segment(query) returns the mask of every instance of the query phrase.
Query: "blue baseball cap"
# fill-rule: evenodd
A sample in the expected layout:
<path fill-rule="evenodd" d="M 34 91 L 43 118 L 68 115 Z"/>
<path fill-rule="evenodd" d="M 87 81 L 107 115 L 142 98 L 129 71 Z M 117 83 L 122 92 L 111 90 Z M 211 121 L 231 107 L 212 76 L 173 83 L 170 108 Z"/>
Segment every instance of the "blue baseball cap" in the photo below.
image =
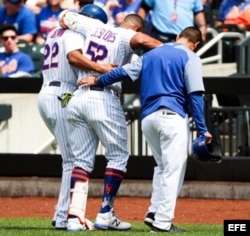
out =
<path fill-rule="evenodd" d="M 22 0 L 7 0 L 7 2 L 9 2 L 13 4 L 17 4 L 22 2 Z"/>

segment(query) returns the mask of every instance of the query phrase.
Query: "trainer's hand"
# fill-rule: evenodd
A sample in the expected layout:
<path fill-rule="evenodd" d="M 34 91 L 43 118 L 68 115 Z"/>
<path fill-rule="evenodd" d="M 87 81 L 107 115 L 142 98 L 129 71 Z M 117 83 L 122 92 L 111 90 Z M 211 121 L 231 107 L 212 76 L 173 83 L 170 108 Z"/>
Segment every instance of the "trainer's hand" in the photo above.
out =
<path fill-rule="evenodd" d="M 211 143 L 212 139 L 212 135 L 207 131 L 204 135 L 206 136 L 206 141 L 207 143 Z"/>
<path fill-rule="evenodd" d="M 85 77 L 78 81 L 78 86 L 83 87 L 88 87 L 96 84 L 95 79 L 97 77 L 93 76 L 87 76 L 89 77 Z"/>

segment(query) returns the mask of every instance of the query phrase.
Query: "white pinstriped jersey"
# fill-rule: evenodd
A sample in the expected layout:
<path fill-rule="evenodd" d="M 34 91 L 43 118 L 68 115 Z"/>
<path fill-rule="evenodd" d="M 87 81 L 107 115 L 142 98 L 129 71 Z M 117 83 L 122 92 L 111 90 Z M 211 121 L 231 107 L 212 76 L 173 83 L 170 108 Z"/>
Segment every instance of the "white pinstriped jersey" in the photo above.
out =
<path fill-rule="evenodd" d="M 114 28 L 112 25 L 104 24 L 98 20 L 94 19 L 81 15 L 73 13 L 67 13 L 65 17 L 65 22 L 69 28 L 78 32 L 82 34 L 86 37 L 85 45 L 83 51 L 86 57 L 90 58 L 89 59 L 98 63 L 114 63 L 120 66 L 125 64 L 129 62 L 133 53 L 133 50 L 130 46 L 130 41 L 132 37 L 137 33 L 131 29 L 127 29 L 120 27 Z M 79 75 L 79 79 L 80 79 L 89 75 L 89 72 L 81 71 Z M 114 85 L 120 89 L 122 84 L 119 82 Z"/>
<path fill-rule="evenodd" d="M 56 80 L 71 84 L 75 86 L 76 84 L 76 79 L 78 76 L 78 72 L 79 70 L 71 66 L 68 61 L 65 57 L 70 51 L 73 51 L 78 49 L 82 49 L 84 45 L 84 37 L 80 34 L 76 32 L 70 30 L 57 28 L 51 31 L 48 36 L 46 42 L 44 49 L 44 60 L 43 69 L 42 74 L 43 72 L 44 83 L 54 80 Z"/>

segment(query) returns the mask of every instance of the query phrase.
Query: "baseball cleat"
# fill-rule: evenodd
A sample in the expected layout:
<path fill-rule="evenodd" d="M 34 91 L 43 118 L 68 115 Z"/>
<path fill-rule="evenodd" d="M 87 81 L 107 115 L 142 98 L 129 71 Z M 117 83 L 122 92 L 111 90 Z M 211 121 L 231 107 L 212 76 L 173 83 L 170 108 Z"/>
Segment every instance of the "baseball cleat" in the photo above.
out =
<path fill-rule="evenodd" d="M 59 228 L 56 224 L 56 221 L 54 220 L 52 220 L 51 225 L 57 230 L 67 230 L 67 227 L 65 226 L 59 226 Z"/>
<path fill-rule="evenodd" d="M 171 226 L 169 230 L 160 229 L 160 228 L 153 226 L 151 227 L 151 231 L 149 232 L 154 233 L 161 233 L 165 232 L 174 233 L 182 233 L 186 232 L 186 230 L 179 228 L 172 224 L 171 225 Z"/>
<path fill-rule="evenodd" d="M 153 212 L 147 212 L 146 216 L 145 217 L 144 222 L 147 226 L 152 227 L 155 217 L 154 219 L 155 216 L 155 213 Z"/>
<path fill-rule="evenodd" d="M 54 228 L 56 225 L 56 221 L 54 220 L 52 220 L 51 224 Z"/>
<path fill-rule="evenodd" d="M 131 224 L 126 222 L 121 221 L 114 213 L 113 207 L 109 212 L 105 213 L 98 213 L 94 226 L 96 229 L 103 230 L 112 230 L 123 231 L 130 230 L 131 228 Z"/>
<path fill-rule="evenodd" d="M 80 222 L 78 218 L 71 218 L 69 219 L 68 220 L 67 230 L 70 231 L 75 231 L 90 230 L 94 230 L 94 228 L 93 223 L 89 220 L 85 218 L 85 220 L 83 224 Z"/>

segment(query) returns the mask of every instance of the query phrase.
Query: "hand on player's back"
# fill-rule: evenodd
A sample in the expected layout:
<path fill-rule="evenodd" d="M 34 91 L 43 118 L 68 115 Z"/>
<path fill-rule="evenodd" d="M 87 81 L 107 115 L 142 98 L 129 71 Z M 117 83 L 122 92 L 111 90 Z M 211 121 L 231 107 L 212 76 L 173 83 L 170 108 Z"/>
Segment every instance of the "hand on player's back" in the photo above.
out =
<path fill-rule="evenodd" d="M 85 77 L 80 80 L 79 79 L 78 86 L 81 87 L 88 87 L 96 84 L 96 76 L 87 76 L 89 77 Z"/>

